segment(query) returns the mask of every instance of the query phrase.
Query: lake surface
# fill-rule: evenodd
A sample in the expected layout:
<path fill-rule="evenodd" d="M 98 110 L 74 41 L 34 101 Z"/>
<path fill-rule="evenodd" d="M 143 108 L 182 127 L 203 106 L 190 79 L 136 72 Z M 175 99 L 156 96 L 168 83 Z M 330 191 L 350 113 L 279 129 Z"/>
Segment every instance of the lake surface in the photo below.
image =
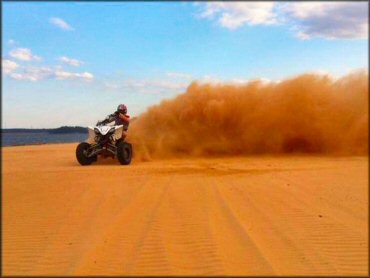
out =
<path fill-rule="evenodd" d="M 2 146 L 6 146 L 29 145 L 35 144 L 58 143 L 64 143 L 81 142 L 86 140 L 88 136 L 88 133 L 74 133 L 56 134 L 52 134 L 46 131 L 44 132 L 11 132 L 2 132 L 1 137 L 2 142 Z"/>

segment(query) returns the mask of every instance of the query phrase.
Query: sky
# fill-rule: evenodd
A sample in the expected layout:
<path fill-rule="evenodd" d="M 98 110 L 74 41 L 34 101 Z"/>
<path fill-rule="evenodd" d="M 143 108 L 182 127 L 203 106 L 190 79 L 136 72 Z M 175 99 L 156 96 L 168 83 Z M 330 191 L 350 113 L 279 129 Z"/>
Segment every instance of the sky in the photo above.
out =
<path fill-rule="evenodd" d="M 61 126 L 89 126 L 113 112 L 120 103 L 128 105 L 128 113 L 133 117 L 145 112 L 148 107 L 184 92 L 191 82 L 225 82 L 238 84 L 256 79 L 277 81 L 308 72 L 325 73 L 337 78 L 359 69 L 368 69 L 368 2 L 143 2 L 2 2 L 2 128 L 53 128 Z"/>

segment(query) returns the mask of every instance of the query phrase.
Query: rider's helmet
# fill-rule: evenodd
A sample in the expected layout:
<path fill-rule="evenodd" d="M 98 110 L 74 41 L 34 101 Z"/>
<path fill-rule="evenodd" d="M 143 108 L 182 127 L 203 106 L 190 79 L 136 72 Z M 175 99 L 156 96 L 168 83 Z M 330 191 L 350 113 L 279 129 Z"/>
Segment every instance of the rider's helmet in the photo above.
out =
<path fill-rule="evenodd" d="M 127 108 L 126 105 L 122 104 L 120 104 L 119 106 L 118 104 L 117 111 L 118 112 L 124 114 L 128 113 L 127 112 Z"/>

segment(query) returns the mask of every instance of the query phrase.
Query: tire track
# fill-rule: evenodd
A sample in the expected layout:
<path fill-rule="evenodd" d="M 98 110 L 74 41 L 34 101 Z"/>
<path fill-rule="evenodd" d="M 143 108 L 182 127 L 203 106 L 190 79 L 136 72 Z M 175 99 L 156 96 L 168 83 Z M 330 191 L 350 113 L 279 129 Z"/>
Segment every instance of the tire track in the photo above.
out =
<path fill-rule="evenodd" d="M 302 189 L 298 181 L 294 187 L 290 188 L 290 192 L 294 194 L 294 199 L 298 202 L 301 209 L 297 212 L 300 214 L 291 215 L 296 219 L 300 219 L 302 215 L 306 215 L 304 221 L 299 221 L 299 226 L 306 231 L 306 235 L 305 239 L 308 243 L 307 247 L 313 247 L 323 260 L 321 261 L 328 262 L 339 273 L 343 273 L 347 275 L 355 275 L 364 274 L 368 267 L 368 243 L 365 230 L 353 228 L 359 225 L 354 226 L 347 223 L 360 223 L 354 216 L 345 222 L 341 221 L 344 217 L 338 217 L 337 214 L 325 213 L 325 218 L 318 219 L 317 214 L 321 213 L 318 210 L 316 215 L 309 212 L 314 209 L 319 210 L 320 208 L 316 208 L 306 199 L 301 196 L 313 196 Z M 332 203 L 327 204 L 325 196 L 321 205 L 321 210 L 329 209 L 333 209 Z M 339 210 L 335 205 L 335 213 L 347 213 L 347 210 Z M 340 208 L 346 208 L 345 204 L 340 204 Z M 288 179 L 288 183 L 293 184 L 292 179 Z M 352 216 L 350 212 L 345 219 Z M 365 227 L 365 222 L 363 221 L 362 226 Z M 285 201 L 287 205 L 293 205 Z M 348 221 L 356 219 L 356 222 Z M 294 212 L 298 209 L 290 211 Z"/>
<path fill-rule="evenodd" d="M 276 274 L 273 266 L 263 252 L 263 250 L 257 245 L 255 241 L 250 235 L 231 208 L 229 204 L 220 192 L 218 188 L 222 182 L 222 180 L 218 179 L 214 186 L 210 187 L 212 199 L 212 205 L 216 207 L 213 209 L 214 215 L 218 215 L 213 221 L 213 225 L 218 229 L 223 226 L 224 228 L 223 237 L 228 234 L 228 238 L 222 240 L 230 250 L 229 257 L 224 259 L 229 263 L 230 269 L 232 275 L 247 275 L 255 273 L 260 273 L 266 275 Z M 234 262 L 230 262 L 230 258 L 234 258 Z M 236 252 L 237 249 L 240 252 Z"/>
<path fill-rule="evenodd" d="M 188 275 L 218 275 L 224 273 L 222 262 L 218 254 L 219 252 L 215 243 L 209 224 L 208 199 L 209 197 L 199 176 L 192 176 L 186 183 L 178 181 L 176 187 L 171 188 L 166 209 L 164 214 L 167 219 L 166 223 L 167 231 L 167 245 L 169 250 L 171 261 L 175 271 L 173 274 Z"/>
<path fill-rule="evenodd" d="M 158 210 L 168 190 L 169 186 L 173 179 L 173 176 L 163 187 L 162 191 L 156 202 L 147 217 L 146 224 L 142 231 L 140 236 L 136 242 L 134 249 L 133 247 L 134 252 L 130 260 L 126 266 L 126 270 L 127 274 L 135 273 L 135 275 L 139 274 L 152 273 L 152 271 L 164 271 L 165 273 L 170 271 L 168 260 L 166 258 L 166 253 L 159 233 L 157 216 Z"/>
<path fill-rule="evenodd" d="M 316 259 L 307 255 L 304 248 L 301 243 L 299 237 L 295 237 L 294 228 L 289 225 L 289 217 L 284 217 L 285 220 L 278 219 L 277 221 L 276 216 L 280 215 L 275 210 L 274 217 L 270 217 L 268 212 L 263 208 L 265 204 L 258 203 L 244 191 L 235 190 L 231 198 L 236 201 L 230 202 L 234 208 L 236 204 L 248 204 L 248 206 L 253 213 L 243 219 L 244 223 L 254 223 L 249 225 L 250 229 L 254 228 L 252 234 L 256 242 L 259 242 L 266 255 L 269 259 L 279 275 L 289 275 L 296 274 L 299 268 L 299 273 L 306 274 L 317 274 L 316 264 L 315 263 Z M 245 205 L 244 208 L 240 206 L 237 210 L 246 211 Z M 319 255 L 317 252 L 317 260 L 321 260 Z M 259 229 L 257 235 L 254 229 Z M 279 256 L 276 256 L 275 252 L 279 252 Z M 279 223 L 284 223 L 282 228 Z M 254 217 L 258 219 L 255 222 Z"/>
<path fill-rule="evenodd" d="M 95 246 L 91 249 L 74 273 L 80 275 L 94 274 L 105 275 L 116 275 L 129 274 L 131 270 L 135 265 L 137 254 L 137 249 L 141 249 L 142 241 L 146 238 L 145 234 L 150 230 L 152 214 L 167 189 L 163 184 L 169 183 L 166 177 L 164 183 L 153 181 L 154 177 L 146 178 L 142 184 L 142 188 L 128 204 L 115 217 L 115 221 L 109 224 L 104 230 Z"/>
<path fill-rule="evenodd" d="M 242 197 L 249 203 L 256 203 L 259 198 L 260 201 L 259 206 L 265 210 L 267 216 L 269 210 L 275 216 L 269 220 L 271 224 L 275 223 L 284 223 L 284 230 L 295 243 L 300 245 L 301 255 L 297 254 L 297 258 L 306 258 L 302 260 L 303 266 L 297 264 L 295 274 L 299 269 L 300 273 L 316 273 L 316 275 L 345 273 L 346 274 L 357 274 L 364 273 L 362 269 L 366 269 L 366 260 L 363 260 L 363 268 L 353 267 L 353 272 L 346 272 L 340 265 L 344 258 L 354 257 L 363 259 L 367 258 L 364 238 L 362 238 L 355 234 L 353 229 L 349 230 L 334 219 L 326 215 L 320 219 L 316 213 L 311 211 L 317 209 L 304 198 L 302 197 L 307 195 L 295 190 L 297 186 L 293 188 L 285 186 L 286 182 L 282 186 L 279 182 L 275 184 L 274 188 L 268 188 L 264 185 L 263 180 L 258 180 L 258 188 L 255 186 L 250 187 L 249 191 L 251 196 L 258 196 L 256 201 L 249 197 L 245 188 L 241 185 L 233 187 L 235 198 Z M 329 249 L 335 249 L 333 253 L 326 251 L 326 246 L 330 246 Z M 280 211 L 271 211 L 270 207 L 278 209 Z M 311 261 L 311 267 L 305 268 Z M 268 184 L 270 179 L 266 178 L 266 184 Z M 346 247 L 343 246 L 343 242 L 347 242 Z M 262 201 L 261 196 L 266 196 Z M 278 176 L 273 179 L 279 180 Z M 289 193 L 286 192 L 287 188 L 289 188 Z"/>

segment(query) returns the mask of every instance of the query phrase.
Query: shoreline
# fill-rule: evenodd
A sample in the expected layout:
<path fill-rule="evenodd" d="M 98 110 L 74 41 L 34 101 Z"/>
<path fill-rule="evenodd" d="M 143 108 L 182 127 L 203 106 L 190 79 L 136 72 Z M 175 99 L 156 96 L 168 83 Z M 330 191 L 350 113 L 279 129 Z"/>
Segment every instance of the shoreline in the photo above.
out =
<path fill-rule="evenodd" d="M 78 141 L 76 142 L 59 142 L 41 143 L 35 143 L 25 144 L 9 145 L 3 146 L 3 145 L 0 147 L 5 148 L 22 147 L 32 146 L 36 146 L 53 145 L 70 144 L 76 144 L 81 143 Z"/>

